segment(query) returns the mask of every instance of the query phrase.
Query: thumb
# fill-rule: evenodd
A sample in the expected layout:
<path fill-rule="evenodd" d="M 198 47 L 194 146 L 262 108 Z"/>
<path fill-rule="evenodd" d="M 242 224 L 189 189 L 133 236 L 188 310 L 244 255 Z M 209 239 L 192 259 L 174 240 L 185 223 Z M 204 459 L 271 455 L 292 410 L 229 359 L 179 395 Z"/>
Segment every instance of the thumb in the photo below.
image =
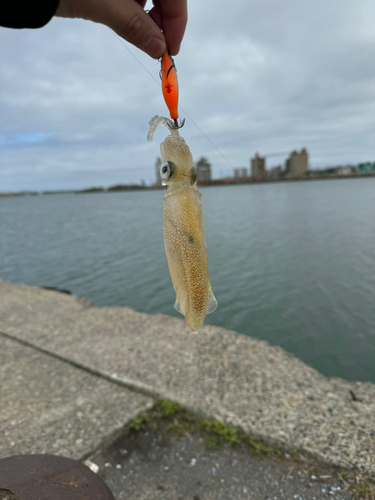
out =
<path fill-rule="evenodd" d="M 113 30 L 121 37 L 146 53 L 150 56 L 156 59 L 160 58 L 166 49 L 166 44 L 164 36 L 157 24 L 152 19 L 135 0 L 68 0 L 69 10 L 69 14 L 65 15 L 59 12 L 55 13 L 64 17 L 76 17 L 89 20 L 106 25 Z M 64 0 L 60 0 L 60 4 L 64 2 Z"/>

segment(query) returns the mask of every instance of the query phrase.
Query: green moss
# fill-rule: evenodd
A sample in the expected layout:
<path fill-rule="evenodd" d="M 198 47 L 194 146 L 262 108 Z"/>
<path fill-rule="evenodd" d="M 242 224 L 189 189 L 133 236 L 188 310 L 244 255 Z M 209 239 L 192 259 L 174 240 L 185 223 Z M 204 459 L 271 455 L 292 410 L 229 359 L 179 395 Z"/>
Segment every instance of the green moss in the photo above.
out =
<path fill-rule="evenodd" d="M 191 434 L 203 434 L 206 449 L 213 451 L 221 449 L 225 443 L 231 446 L 241 446 L 255 456 L 270 456 L 284 461 L 286 452 L 291 456 L 287 457 L 293 462 L 293 467 L 303 466 L 304 472 L 318 476 L 327 472 L 322 472 L 321 465 L 316 461 L 305 457 L 296 449 L 288 450 L 268 447 L 259 439 L 253 435 L 249 435 L 239 428 L 229 426 L 216 420 L 203 418 L 188 411 L 180 404 L 169 400 L 161 399 L 156 401 L 151 409 L 136 416 L 127 427 L 126 434 L 133 434 L 143 431 L 147 428 L 151 432 L 158 433 L 169 432 L 178 437 Z M 358 472 L 343 470 L 339 472 L 337 468 L 333 475 L 342 482 L 354 499 L 375 500 L 375 482 L 365 474 L 358 474 Z"/>
<path fill-rule="evenodd" d="M 371 492 L 372 494 L 371 488 L 369 484 L 365 482 L 353 486 L 352 491 L 354 498 L 370 498 Z"/>
<path fill-rule="evenodd" d="M 217 436 L 217 437 L 221 438 L 231 445 L 236 444 L 240 444 L 241 440 L 239 434 L 238 429 L 229 426 L 221 422 L 215 420 L 203 419 L 202 425 L 204 429 L 207 432 Z"/>
<path fill-rule="evenodd" d="M 150 422 L 151 416 L 149 412 L 141 412 L 130 422 L 129 426 L 129 430 L 136 432 L 139 432 L 145 429 L 149 422 Z"/>
<path fill-rule="evenodd" d="M 178 413 L 183 411 L 184 407 L 178 403 L 173 401 L 163 399 L 157 400 L 154 406 L 154 411 L 155 409 L 158 413 L 160 418 L 161 417 L 169 418 L 174 416 Z"/>
<path fill-rule="evenodd" d="M 249 435 L 245 438 L 248 445 L 250 446 L 252 455 L 258 456 L 272 452 L 271 448 L 268 447 L 257 438 L 254 436 Z"/>
<path fill-rule="evenodd" d="M 254 436 L 246 434 L 241 430 L 216 420 L 202 418 L 184 409 L 182 405 L 176 402 L 164 399 L 161 399 L 156 401 L 152 409 L 147 412 L 143 412 L 136 416 L 129 425 L 128 430 L 135 432 L 143 431 L 148 426 L 155 432 L 161 424 L 166 432 L 170 432 L 177 436 L 182 436 L 188 433 L 193 434 L 198 432 L 205 431 L 208 435 L 205 444 L 206 448 L 213 451 L 221 448 L 225 442 L 231 446 L 244 444 L 250 447 L 251 454 L 257 456 L 271 454 L 280 459 L 284 458 L 284 453 L 280 450 L 270 448 Z M 291 458 L 297 460 L 300 454 L 295 450 L 289 451 Z"/>

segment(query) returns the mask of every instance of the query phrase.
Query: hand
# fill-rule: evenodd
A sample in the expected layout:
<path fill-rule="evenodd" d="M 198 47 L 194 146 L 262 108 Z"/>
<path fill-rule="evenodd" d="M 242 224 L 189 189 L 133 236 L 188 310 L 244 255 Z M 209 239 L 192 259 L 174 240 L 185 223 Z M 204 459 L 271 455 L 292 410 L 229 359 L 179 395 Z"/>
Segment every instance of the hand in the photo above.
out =
<path fill-rule="evenodd" d="M 81 18 L 103 24 L 114 30 L 117 34 L 155 59 L 160 58 L 164 52 L 167 45 L 171 55 L 176 55 L 179 51 L 187 21 L 187 11 L 186 0 L 153 0 L 154 6 L 148 14 L 143 10 L 147 0 L 60 0 L 55 16 L 70 18 Z"/>

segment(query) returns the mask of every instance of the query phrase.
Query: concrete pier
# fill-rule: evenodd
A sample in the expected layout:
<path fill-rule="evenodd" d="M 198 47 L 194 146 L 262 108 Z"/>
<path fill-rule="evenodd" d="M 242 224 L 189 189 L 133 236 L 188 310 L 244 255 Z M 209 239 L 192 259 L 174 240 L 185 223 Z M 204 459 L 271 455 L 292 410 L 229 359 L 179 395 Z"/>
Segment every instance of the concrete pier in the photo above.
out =
<path fill-rule="evenodd" d="M 205 326 L 198 335 L 192 335 L 182 320 L 162 315 L 149 315 L 122 307 L 94 307 L 88 302 L 79 298 L 44 289 L 0 281 L 0 435 L 0 457 L 26 453 L 48 453 L 81 459 L 112 439 L 135 414 L 150 407 L 157 396 L 177 401 L 197 413 L 241 427 L 247 432 L 262 437 L 266 442 L 304 451 L 327 463 L 362 470 L 375 477 L 375 385 L 325 377 L 281 348 L 219 327 Z"/>

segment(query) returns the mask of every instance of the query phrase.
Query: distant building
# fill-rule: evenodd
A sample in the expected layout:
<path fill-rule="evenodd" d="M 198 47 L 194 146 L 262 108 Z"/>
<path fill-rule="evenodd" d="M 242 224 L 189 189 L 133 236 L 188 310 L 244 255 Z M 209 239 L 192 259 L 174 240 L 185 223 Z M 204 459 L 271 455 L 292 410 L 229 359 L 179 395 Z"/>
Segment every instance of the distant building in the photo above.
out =
<path fill-rule="evenodd" d="M 352 170 L 350 166 L 348 165 L 344 165 L 342 166 L 338 166 L 336 170 L 338 176 L 344 176 L 352 174 Z"/>
<path fill-rule="evenodd" d="M 160 184 L 162 183 L 161 179 L 160 168 L 162 164 L 162 159 L 159 157 L 158 156 L 155 162 L 155 168 L 156 184 Z"/>
<path fill-rule="evenodd" d="M 257 178 L 263 178 L 265 175 L 265 159 L 264 157 L 260 157 L 258 153 L 256 153 L 254 157 L 254 158 L 251 159 L 251 176 Z"/>
<path fill-rule="evenodd" d="M 198 184 L 210 183 L 211 181 L 211 165 L 206 157 L 201 157 L 198 161 L 196 165 L 197 181 Z"/>
<path fill-rule="evenodd" d="M 267 177 L 274 179 L 276 179 L 280 177 L 282 173 L 282 167 L 283 166 L 279 165 L 272 168 L 268 171 L 267 172 Z"/>
<path fill-rule="evenodd" d="M 308 171 L 308 153 L 304 147 L 299 154 L 296 150 L 292 152 L 289 157 L 286 161 L 286 172 L 292 176 L 297 176 L 302 175 Z"/>
<path fill-rule="evenodd" d="M 375 162 L 367 162 L 369 163 L 365 163 L 359 164 L 359 171 L 360 173 L 375 172 Z"/>
<path fill-rule="evenodd" d="M 234 171 L 234 178 L 243 178 L 248 176 L 247 169 L 246 167 L 241 167 L 239 168 L 235 168 Z"/>

